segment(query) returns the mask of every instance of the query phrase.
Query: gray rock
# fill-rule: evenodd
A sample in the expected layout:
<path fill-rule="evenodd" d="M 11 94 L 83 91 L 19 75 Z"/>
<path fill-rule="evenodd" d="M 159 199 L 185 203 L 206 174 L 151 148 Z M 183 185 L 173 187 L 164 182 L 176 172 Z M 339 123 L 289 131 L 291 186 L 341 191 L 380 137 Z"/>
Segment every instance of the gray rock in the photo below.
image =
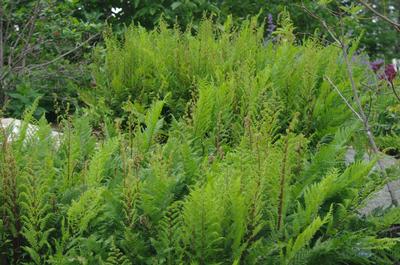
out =
<path fill-rule="evenodd" d="M 392 199 L 389 192 L 388 185 L 393 189 L 394 184 L 400 189 L 400 182 L 399 180 L 396 180 L 386 185 L 380 190 L 374 194 L 373 195 L 367 202 L 365 206 L 359 210 L 360 215 L 367 215 L 374 211 L 374 210 L 379 208 L 384 209 L 388 208 L 388 207 L 392 206 Z M 396 199 L 398 202 L 399 200 L 400 191 L 398 190 L 397 194 Z"/>
<path fill-rule="evenodd" d="M 394 199 L 400 204 L 400 178 L 393 181 L 384 186 L 383 188 L 374 194 L 367 202 L 365 206 L 361 209 L 359 211 L 361 215 L 367 215 L 371 213 L 374 209 L 380 208 L 384 209 L 392 206 L 392 200 L 391 196 L 389 192 L 389 187 L 394 193 Z M 380 161 L 383 169 L 387 169 L 391 167 L 400 165 L 399 161 L 393 157 L 384 154 Z M 347 151 L 345 155 L 345 164 L 348 165 L 355 162 L 355 158 L 356 152 L 351 146 Z M 363 161 L 370 161 L 370 156 L 365 153 L 363 157 Z M 380 170 L 378 163 L 371 170 Z"/>

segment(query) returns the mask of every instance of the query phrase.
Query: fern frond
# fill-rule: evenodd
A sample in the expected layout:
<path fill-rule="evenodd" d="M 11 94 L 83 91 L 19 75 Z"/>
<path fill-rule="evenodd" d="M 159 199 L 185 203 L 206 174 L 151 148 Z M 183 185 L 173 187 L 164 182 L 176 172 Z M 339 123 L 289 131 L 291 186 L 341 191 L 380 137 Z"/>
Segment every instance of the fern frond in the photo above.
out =
<path fill-rule="evenodd" d="M 183 206 L 183 226 L 184 236 L 183 241 L 186 246 L 190 261 L 204 265 L 209 263 L 218 256 L 221 251 L 223 238 L 221 229 L 222 211 L 218 202 L 216 194 L 210 184 L 205 187 L 200 187 L 192 191 Z"/>
<path fill-rule="evenodd" d="M 291 260 L 303 249 L 310 244 L 310 242 L 316 233 L 324 224 L 328 222 L 331 217 L 332 213 L 332 207 L 331 209 L 326 216 L 322 219 L 318 216 L 293 240 L 291 239 L 288 241 L 285 254 L 283 258 L 285 264 L 290 264 Z"/>
<path fill-rule="evenodd" d="M 74 233 L 81 234 L 87 230 L 89 226 L 91 221 L 101 212 L 103 207 L 102 202 L 103 198 L 102 196 L 105 189 L 104 187 L 93 187 L 88 190 L 82 194 L 78 201 L 73 201 L 67 212 L 68 224 L 71 228 Z"/>
<path fill-rule="evenodd" d="M 91 160 L 88 171 L 87 176 L 86 182 L 88 186 L 95 186 L 101 184 L 103 178 L 103 174 L 106 168 L 106 162 L 109 161 L 113 154 L 119 147 L 119 140 L 116 138 L 111 138 L 105 142 L 103 146 L 96 152 Z"/>
<path fill-rule="evenodd" d="M 111 241 L 111 246 L 107 259 L 104 263 L 104 265 L 128 265 L 132 263 L 129 260 L 121 251 L 116 245 L 114 240 Z"/>

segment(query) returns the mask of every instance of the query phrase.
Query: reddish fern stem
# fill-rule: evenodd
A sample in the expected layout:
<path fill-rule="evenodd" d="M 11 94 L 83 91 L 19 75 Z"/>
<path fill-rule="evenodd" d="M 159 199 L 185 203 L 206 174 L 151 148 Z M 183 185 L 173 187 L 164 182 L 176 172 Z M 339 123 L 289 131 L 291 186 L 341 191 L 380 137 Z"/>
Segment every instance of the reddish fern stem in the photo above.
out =
<path fill-rule="evenodd" d="M 13 225 L 16 232 L 12 237 L 11 241 L 13 253 L 13 261 L 16 265 L 19 262 L 21 255 L 22 236 L 20 232 L 22 228 L 20 217 L 20 209 L 18 204 L 18 200 L 19 194 L 18 195 L 17 176 L 17 167 L 15 159 L 12 152 L 11 148 L 8 143 L 8 135 L 6 134 L 4 129 L 1 130 L 4 136 L 3 149 L 3 159 L 4 167 L 0 173 L 3 175 L 4 198 L 5 202 L 4 203 L 5 205 L 2 218 L 7 229 L 10 230 Z M 7 207 L 9 211 L 10 209 L 10 213 L 7 213 Z M 1 259 L 5 259 L 2 256 Z M 10 222 L 14 222 L 13 224 Z"/>
<path fill-rule="evenodd" d="M 286 169 L 287 157 L 288 149 L 289 137 L 287 136 L 285 141 L 284 152 L 280 177 L 280 189 L 279 200 L 278 215 L 278 219 L 277 230 L 281 230 L 280 229 L 282 225 L 282 217 L 284 198 L 284 190 L 286 173 Z"/>

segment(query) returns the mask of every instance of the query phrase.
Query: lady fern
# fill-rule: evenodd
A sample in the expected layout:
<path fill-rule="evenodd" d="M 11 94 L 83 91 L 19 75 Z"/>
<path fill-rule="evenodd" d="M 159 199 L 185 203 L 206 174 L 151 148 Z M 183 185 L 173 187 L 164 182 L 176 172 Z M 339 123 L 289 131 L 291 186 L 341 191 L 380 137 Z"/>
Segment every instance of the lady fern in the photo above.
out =
<path fill-rule="evenodd" d="M 103 264 L 106 265 L 127 265 L 131 264 L 129 260 L 121 251 L 116 245 L 114 239 L 111 244 L 111 246 L 110 251 L 106 260 Z"/>
<path fill-rule="evenodd" d="M 202 152 L 191 120 L 175 121 L 169 130 L 170 136 L 165 144 L 157 143 L 155 136 L 159 130 L 159 120 L 159 108 L 147 110 L 158 115 L 146 121 L 149 129 L 137 128 L 131 145 L 128 135 L 121 131 L 112 138 L 106 139 L 88 152 L 84 151 L 78 166 L 74 168 L 75 182 L 58 188 L 65 176 L 64 168 L 59 162 L 70 159 L 65 155 L 65 137 L 57 149 L 48 138 L 50 129 L 42 119 L 38 129 L 23 146 L 2 142 L 2 199 L 5 203 L 2 209 L 2 237 L 6 240 L 2 245 L 2 259 L 11 260 L 14 253 L 20 254 L 13 259 L 40 264 L 46 262 L 52 264 L 99 263 L 178 264 L 190 263 L 205 264 L 219 263 L 224 264 L 313 264 L 326 259 L 362 264 L 366 262 L 394 260 L 397 256 L 390 253 L 398 247 L 397 241 L 383 234 L 397 222 L 396 212 L 391 211 L 375 217 L 361 218 L 360 211 L 369 195 L 385 183 L 371 173 L 375 160 L 365 163 L 356 162 L 346 167 L 343 161 L 344 150 L 353 130 L 339 130 L 330 142 L 318 145 L 314 155 L 305 136 L 296 133 L 297 121 L 293 120 L 285 134 L 279 133 L 279 123 L 275 116 L 266 117 L 260 121 L 253 121 L 249 115 L 241 126 L 244 133 L 236 144 L 221 141 L 220 146 L 226 148 L 226 154 L 209 159 L 215 154 Z M 215 141 L 207 141 L 214 129 L 208 127 L 210 134 L 202 135 L 204 150 L 216 150 Z M 349 248 L 348 242 L 337 239 L 351 241 L 354 248 L 336 256 L 337 251 Z M 374 218 L 384 218 L 385 224 L 378 227 Z M 150 145 L 142 146 L 151 138 Z M 213 115 L 211 121 L 219 121 Z M 153 117 L 150 113 L 142 117 Z M 67 194 L 59 194 L 62 189 Z M 374 247 L 378 242 L 382 247 Z M 229 125 L 222 123 L 222 128 Z"/>
<path fill-rule="evenodd" d="M 53 143 L 50 137 L 51 128 L 42 119 L 39 125 L 40 127 L 37 133 L 38 138 L 33 140 L 28 147 L 30 151 L 30 156 L 24 159 L 25 167 L 21 169 L 22 180 L 21 180 L 19 202 L 21 206 L 21 219 L 23 224 L 23 228 L 21 232 L 28 243 L 23 248 L 31 257 L 35 264 L 43 264 L 43 258 L 49 253 L 51 248 L 50 235 L 54 230 L 52 226 L 54 218 L 53 207 L 49 202 L 53 197 L 51 186 L 54 182 L 55 175 L 53 153 Z"/>
<path fill-rule="evenodd" d="M 20 232 L 21 228 L 20 213 L 20 207 L 18 203 L 19 192 L 18 183 L 18 168 L 16 163 L 16 159 L 9 142 L 8 141 L 8 136 L 3 129 L 2 132 L 4 136 L 2 142 L 1 167 L 0 165 L 1 173 L 1 217 L 2 229 L 1 240 L 2 238 L 1 260 L 5 261 L 9 260 L 17 263 L 19 260 L 21 245 L 21 236 Z"/>
<path fill-rule="evenodd" d="M 183 243 L 183 236 L 181 230 L 183 226 L 182 211 L 182 204 L 179 200 L 177 203 L 171 204 L 165 212 L 163 217 L 161 221 L 159 222 L 157 230 L 157 237 L 152 239 L 152 243 L 157 252 L 157 261 L 161 264 L 166 264 L 170 265 L 174 264 L 178 264 L 184 260 L 185 249 Z"/>
<path fill-rule="evenodd" d="M 95 115 L 97 108 L 81 111 L 60 121 L 61 136 L 59 140 L 50 138 L 51 128 L 44 119 L 37 121 L 32 118 L 32 109 L 28 110 L 19 136 L 10 139 L 7 130 L 1 129 L 0 156 L 0 262 L 6 264 L 285 264 L 392 264 L 399 261 L 398 231 L 399 213 L 397 208 L 378 209 L 366 215 L 363 211 L 369 197 L 390 179 L 380 179 L 373 170 L 377 157 L 365 162 L 345 163 L 345 152 L 351 144 L 361 153 L 366 151 L 357 132 L 358 126 L 336 92 L 331 90 L 323 76 L 335 79 L 341 92 L 346 95 L 348 82 L 336 48 L 309 41 L 299 45 L 292 39 L 293 27 L 285 14 L 275 41 L 263 42 L 263 26 L 258 25 L 255 18 L 247 20 L 238 28 L 231 27 L 228 22 L 219 28 L 206 18 L 197 29 L 190 28 L 184 31 L 161 24 L 159 28 L 152 31 L 132 26 L 126 32 L 122 43 L 113 36 L 107 35 L 104 61 L 98 60 L 94 70 L 97 83 L 92 100 L 99 98 L 100 108 L 111 107 Z M 363 65 L 356 65 L 355 78 L 358 83 L 363 79 Z M 39 126 L 31 131 L 28 122 Z M 115 121 L 110 114 L 121 114 Z"/>
<path fill-rule="evenodd" d="M 209 264 L 217 261 L 216 258 L 221 253 L 223 240 L 221 222 L 223 217 L 221 205 L 218 201 L 219 198 L 216 195 L 216 191 L 212 185 L 208 185 L 205 187 L 200 187 L 193 190 L 184 205 L 182 214 L 183 218 L 183 226 L 184 236 L 183 241 L 188 252 L 188 256 L 186 258 L 188 262 L 202 264 Z"/>

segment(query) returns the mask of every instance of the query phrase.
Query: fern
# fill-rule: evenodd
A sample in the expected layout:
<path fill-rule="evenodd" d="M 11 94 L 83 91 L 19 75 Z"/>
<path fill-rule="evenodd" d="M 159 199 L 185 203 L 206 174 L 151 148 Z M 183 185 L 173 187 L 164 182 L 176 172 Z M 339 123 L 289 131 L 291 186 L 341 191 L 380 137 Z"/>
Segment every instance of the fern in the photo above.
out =
<path fill-rule="evenodd" d="M 196 262 L 200 264 L 207 264 L 213 261 L 217 255 L 221 250 L 223 237 L 222 236 L 221 226 L 222 212 L 212 187 L 210 184 L 205 187 L 201 187 L 191 192 L 190 196 L 183 206 L 183 222 L 184 238 L 183 240 L 189 254 L 192 254 L 187 258 L 192 262 Z"/>
<path fill-rule="evenodd" d="M 140 195 L 141 183 L 130 176 L 127 176 L 123 184 L 122 191 L 122 195 L 123 217 L 123 222 L 127 228 L 133 228 L 137 221 L 138 217 L 138 206 L 140 202 Z"/>
<path fill-rule="evenodd" d="M 205 86 L 200 88 L 199 93 L 199 98 L 196 104 L 196 108 L 193 113 L 193 124 L 194 136 L 200 139 L 204 137 L 207 131 L 211 129 L 212 123 L 212 113 L 214 105 L 214 97 L 213 88 L 210 86 Z"/>
<path fill-rule="evenodd" d="M 131 264 L 127 257 L 126 257 L 116 245 L 114 240 L 111 241 L 111 246 L 107 259 L 103 264 L 106 265 L 127 265 Z"/>
<path fill-rule="evenodd" d="M 19 260 L 21 244 L 21 237 L 20 232 L 21 228 L 20 217 L 20 208 L 18 204 L 19 191 L 18 182 L 18 170 L 16 158 L 8 140 L 8 135 L 5 134 L 5 130 L 2 128 L 3 137 L 1 157 L 2 160 L 0 165 L 1 187 L 1 213 L 2 233 L 1 237 L 2 239 L 1 260 L 10 260 L 17 263 Z"/>
<path fill-rule="evenodd" d="M 39 138 L 29 146 L 32 152 L 31 156 L 27 157 L 24 162 L 28 171 L 23 170 L 20 188 L 21 190 L 19 198 L 19 203 L 21 207 L 22 214 L 21 218 L 22 222 L 22 234 L 25 238 L 28 244 L 22 247 L 31 257 L 35 264 L 42 264 L 51 248 L 50 246 L 49 237 L 54 228 L 51 228 L 50 223 L 53 218 L 52 207 L 48 202 L 52 197 L 50 187 L 55 175 L 53 162 L 52 149 L 52 140 L 49 141 L 50 130 L 42 118 L 40 127 L 36 135 Z"/>
<path fill-rule="evenodd" d="M 157 135 L 162 127 L 163 123 L 163 119 L 161 118 L 160 117 L 162 109 L 164 105 L 164 101 L 156 101 L 152 106 L 147 112 L 145 117 L 144 120 L 146 127 L 146 129 L 142 132 L 143 138 L 143 151 L 146 152 L 148 151 L 155 139 Z"/>
<path fill-rule="evenodd" d="M 105 142 L 103 146 L 96 152 L 91 160 L 87 174 L 86 184 L 89 186 L 96 186 L 100 184 L 103 180 L 104 176 L 103 175 L 106 168 L 106 162 L 109 161 L 113 153 L 117 150 L 118 146 L 118 139 L 110 139 Z"/>
<path fill-rule="evenodd" d="M 293 38 L 294 26 L 286 12 L 280 16 L 280 26 L 275 41 L 263 42 L 264 28 L 257 17 L 248 19 L 234 28 L 229 20 L 222 26 L 206 18 L 196 27 L 184 31 L 162 24 L 150 32 L 139 26 L 128 27 L 122 37 L 107 33 L 105 49 L 97 49 L 98 58 L 93 66 L 97 87 L 83 96 L 89 107 L 59 121 L 60 138 L 53 139 L 51 127 L 43 117 L 39 122 L 32 117 L 34 106 L 27 111 L 18 137 L 10 137 L 8 129 L 0 128 L 0 264 L 306 264 L 395 264 L 399 258 L 398 224 L 399 208 L 377 209 L 367 215 L 362 212 L 370 197 L 396 176 L 396 168 L 388 170 L 389 179 L 382 180 L 374 170 L 377 157 L 368 162 L 355 161 L 349 164 L 344 161 L 346 150 L 351 145 L 360 154 L 366 153 L 365 140 L 357 131 L 360 125 L 353 120 L 347 106 L 325 81 L 324 75 L 334 80 L 343 95 L 349 96 L 347 74 L 340 61 L 338 48 L 311 40 L 300 43 Z M 354 63 L 354 77 L 356 82 L 364 81 L 365 66 Z"/>
<path fill-rule="evenodd" d="M 305 226 L 303 225 L 308 225 L 309 221 L 317 217 L 320 210 L 324 203 L 329 197 L 333 193 L 332 185 L 333 187 L 335 180 L 336 182 L 338 178 L 338 174 L 336 171 L 332 171 L 324 178 L 319 182 L 308 186 L 304 193 L 304 207 L 300 203 L 298 206 L 295 217 L 293 219 L 293 233 L 296 234 Z"/>
<path fill-rule="evenodd" d="M 67 212 L 68 224 L 74 234 L 81 234 L 85 232 L 88 228 L 92 220 L 97 217 L 102 210 L 102 196 L 105 189 L 104 187 L 93 187 L 82 194 L 78 201 L 73 201 Z"/>
<path fill-rule="evenodd" d="M 60 164 L 57 166 L 63 167 L 64 171 L 62 180 L 60 184 L 60 190 L 64 192 L 69 189 L 83 184 L 83 180 L 79 178 L 79 171 L 85 167 L 85 162 L 94 151 L 95 143 L 92 133 L 92 129 L 87 118 L 83 117 L 77 117 L 71 118 L 62 121 L 62 128 L 64 128 L 64 133 L 61 142 L 59 159 L 55 162 Z"/>
<path fill-rule="evenodd" d="M 330 143 L 321 145 L 318 150 L 312 158 L 312 163 L 309 164 L 302 174 L 302 178 L 303 186 L 298 187 L 304 187 L 312 183 L 320 178 L 323 174 L 331 169 L 339 166 L 345 151 L 345 147 L 346 143 L 350 140 L 350 137 L 354 131 L 355 127 L 345 128 L 340 128 L 336 133 L 333 139 Z M 299 195 L 303 190 L 299 190 L 294 193 Z"/>
<path fill-rule="evenodd" d="M 146 179 L 143 181 L 140 207 L 154 225 L 157 225 L 161 218 L 164 214 L 164 212 L 172 202 L 174 197 L 174 189 L 177 184 L 177 180 L 171 176 L 171 172 L 169 170 L 169 166 L 168 161 L 164 161 L 158 156 L 160 155 L 156 153 L 153 157 L 153 159 L 150 165 L 150 171 L 146 175 Z"/>
<path fill-rule="evenodd" d="M 304 248 L 308 245 L 309 245 L 311 240 L 314 236 L 317 231 L 327 222 L 328 222 L 332 215 L 331 211 L 321 220 L 319 216 L 314 219 L 296 238 L 295 240 L 290 239 L 287 244 L 286 248 L 286 252 L 282 263 L 285 264 L 290 264 L 291 260 Z"/>
<path fill-rule="evenodd" d="M 169 207 L 165 212 L 165 215 L 159 223 L 158 228 L 158 237 L 152 240 L 152 244 L 153 244 L 157 252 L 157 260 L 162 264 L 169 264 L 167 265 L 178 264 L 183 262 L 184 250 L 183 246 L 181 230 L 182 226 L 182 206 L 181 202 L 176 202 Z"/>

